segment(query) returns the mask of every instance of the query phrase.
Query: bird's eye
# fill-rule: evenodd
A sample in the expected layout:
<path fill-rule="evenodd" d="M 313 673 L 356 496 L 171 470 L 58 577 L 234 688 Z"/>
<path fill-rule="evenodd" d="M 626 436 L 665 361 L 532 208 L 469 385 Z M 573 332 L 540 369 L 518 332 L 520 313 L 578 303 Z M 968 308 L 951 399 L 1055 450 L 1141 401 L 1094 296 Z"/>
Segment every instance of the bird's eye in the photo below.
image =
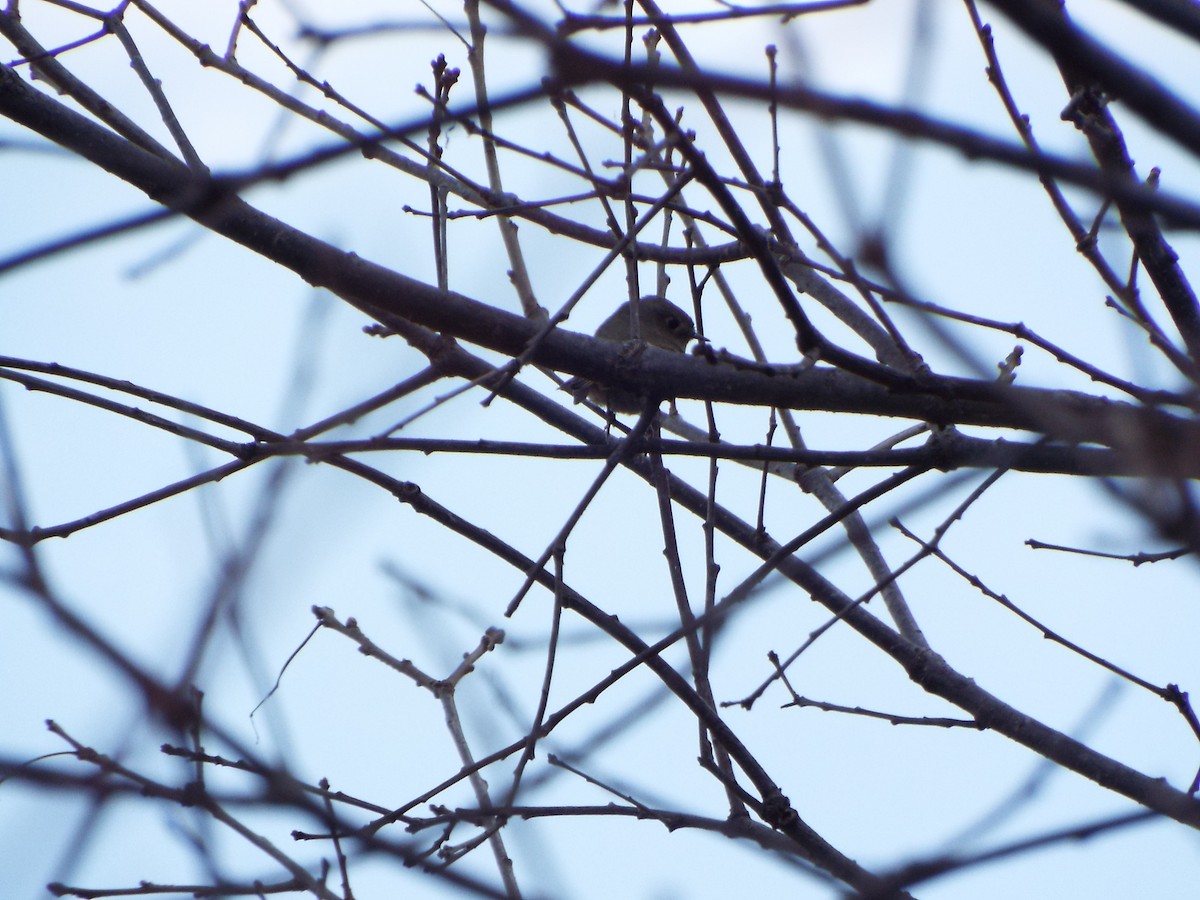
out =
<path fill-rule="evenodd" d="M 681 324 L 679 319 L 672 315 L 667 317 L 666 322 L 668 329 L 673 331 L 678 329 Z"/>

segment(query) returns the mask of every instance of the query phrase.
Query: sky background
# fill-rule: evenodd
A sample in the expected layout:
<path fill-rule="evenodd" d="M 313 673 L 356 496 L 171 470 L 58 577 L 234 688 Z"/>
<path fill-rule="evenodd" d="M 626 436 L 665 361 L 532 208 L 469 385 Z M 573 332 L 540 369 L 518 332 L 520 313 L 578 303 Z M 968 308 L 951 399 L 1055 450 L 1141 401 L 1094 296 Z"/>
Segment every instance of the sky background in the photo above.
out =
<path fill-rule="evenodd" d="M 37 548 L 56 589 L 92 625 L 162 678 L 176 677 L 223 563 L 262 533 L 263 547 L 197 676 L 209 713 L 267 759 L 285 759 L 298 775 L 383 804 L 400 804 L 458 767 L 436 702 L 332 633 L 321 632 L 289 666 L 280 691 L 250 717 L 313 624 L 314 603 L 356 618 L 373 638 L 437 677 L 449 673 L 488 625 L 503 625 L 509 637 L 464 684 L 460 698 L 473 746 L 480 755 L 521 735 L 538 700 L 550 603 L 535 590 L 515 619 L 502 620 L 521 575 L 342 471 L 298 464 L 260 467 Z M 289 432 L 370 396 L 418 370 L 425 360 L 402 342 L 365 336 L 363 315 L 268 262 L 187 222 L 172 221 L 0 275 L 0 354 L 98 371 Z M 1141 336 L 1103 306 L 1105 293 L 1034 181 L 935 147 L 914 147 L 906 180 L 891 194 L 895 144 L 886 134 L 789 115 L 781 125 L 786 187 L 846 252 L 863 226 L 886 233 L 898 272 L 921 298 L 1028 326 L 1126 377 L 1178 388 Z M 980 849 L 1130 810 L 1130 804 L 990 733 L 902 728 L 867 719 L 791 709 L 777 687 L 751 710 L 726 715 L 813 826 L 852 858 L 879 870 L 943 851 Z M 1194 562 L 1133 566 L 1029 550 L 1026 539 L 1125 553 L 1163 546 L 1097 483 L 1011 473 L 947 535 L 945 550 L 989 585 L 1080 644 L 1155 683 L 1200 684 Z M 1185 788 L 1197 765 L 1195 739 L 1171 708 L 1047 642 L 935 563 L 924 562 L 902 584 L 932 645 L 953 665 L 1018 708 L 1145 772 Z M 807 18 L 787 35 L 762 20 L 686 32 L 697 57 L 720 70 L 761 77 L 765 43 L 779 45 L 782 80 L 800 76 L 833 93 L 899 102 L 919 24 L 923 111 L 1012 140 L 960 6 L 894 2 Z M 758 888 L 823 899 L 837 890 L 754 848 L 653 823 L 597 818 L 511 823 L 505 837 L 528 897 L 719 897 Z M 87 805 L 10 782 L 0 785 L 0 869 L 6 897 L 41 897 L 49 879 L 102 887 L 203 878 L 187 838 L 196 829 L 221 848 L 229 877 L 277 879 L 281 873 L 235 838 L 178 809 L 137 802 L 111 804 L 91 823 Z M 0 753 L 19 760 L 64 749 L 43 723 L 53 717 L 77 739 L 169 780 L 182 777 L 127 685 L 9 583 L 0 584 Z M 225 461 L 224 456 L 123 418 L 1 383 L 0 416 L 34 523 L 46 527 L 90 514 Z M 1154 823 L 976 868 L 917 889 L 919 897 L 1189 896 L 1200 868 L 1200 842 L 1181 825 Z M 354 157 L 248 193 L 251 204 L 338 246 L 427 282 L 435 277 L 427 220 L 402 209 L 428 206 L 428 190 L 397 172 Z M 695 768 L 695 727 L 641 670 L 552 735 L 539 756 L 591 748 L 613 722 L 622 727 L 587 770 L 651 804 L 722 816 L 719 787 Z M 369 461 L 537 557 L 598 472 L 599 462 L 377 453 Z M 361 2 L 344 6 L 259 3 L 254 18 L 305 60 L 294 34 L 296 17 L 332 28 L 401 19 L 406 29 L 335 44 L 312 69 L 386 122 L 405 121 L 425 108 L 412 92 L 439 51 L 466 70 L 464 49 L 420 5 Z M 651 640 L 670 630 L 673 610 L 653 492 L 619 471 L 570 537 L 570 583 Z M 132 12 L 128 24 L 211 169 L 238 172 L 330 142 L 329 135 L 289 117 L 238 83 L 195 62 Z M 1 257 L 152 208 L 138 192 L 7 123 L 2 125 Z M 789 673 L 805 696 L 910 715 L 956 715 L 846 629 L 832 629 Z M 717 644 L 717 700 L 739 700 L 768 676 L 767 649 L 788 653 L 827 617 L 795 588 L 777 583 L 760 592 Z M 1116 3 L 1071 4 L 1080 22 L 1195 103 L 1200 54 Z M 1056 71 L 986 6 L 1009 82 L 1045 149 L 1085 159 L 1082 139 L 1058 117 L 1065 100 Z M 417 419 L 405 435 L 558 441 L 560 437 L 510 405 L 468 393 Z M 494 222 L 465 220 L 451 225 L 451 288 L 517 312 Z M 540 302 L 554 310 L 604 255 L 525 225 L 520 232 Z M 113 38 L 64 54 L 70 68 L 162 139 L 162 126 Z M 953 329 L 954 347 L 899 310 L 897 320 L 937 371 L 988 376 L 1013 347 L 1012 337 Z M 563 703 L 628 657 L 577 620 L 566 621 L 554 696 Z M 919 506 L 932 482 L 918 481 L 866 513 L 873 524 L 901 510 L 905 525 L 927 536 L 983 477 L 975 473 Z M 1187 195 L 1200 170 L 1117 104 L 1140 174 L 1160 165 L 1164 189 Z M 902 423 L 805 413 L 800 420 L 812 448 L 864 447 L 900 429 Z M 356 896 L 450 897 L 438 880 L 374 860 L 353 873 Z M 495 32 L 489 45 L 493 97 L 531 82 L 545 67 L 539 51 Z M 795 361 L 783 319 L 745 263 L 723 269 L 748 298 L 771 360 Z M 224 49 L 237 4 L 169 2 L 157 7 L 215 49 Z M 528 160 L 505 157 L 506 187 L 528 198 L 575 193 L 579 182 Z M 24 24 L 50 46 L 93 32 L 96 24 L 45 3 L 23 3 Z M 611 795 L 539 764 L 529 802 L 608 804 Z M 767 510 L 771 534 L 786 540 L 822 515 L 813 498 L 783 486 Z M 503 134 L 569 155 L 549 113 L 528 107 L 499 117 Z M 804 552 L 847 591 L 872 581 L 834 534 Z M 590 333 L 626 292 L 617 266 L 585 298 L 567 327 Z M 1105 392 L 1028 347 L 1017 383 Z M 384 431 L 445 390 L 444 384 L 335 433 L 364 437 Z M 766 170 L 771 130 L 763 109 L 735 107 L 738 132 Z M 758 476 L 723 465 L 722 499 L 752 520 Z M 678 513 L 691 596 L 703 597 L 701 524 Z M 326 847 L 295 848 L 288 832 L 313 826 L 281 812 L 254 821 L 289 851 L 315 859 Z M 725 438 L 760 442 L 766 425 L 757 411 L 723 409 Z M 448 135 L 447 157 L 479 176 L 478 142 L 459 129 Z M 286 74 L 245 36 L 239 61 L 290 88 Z M 722 591 L 752 571 L 755 560 L 721 545 Z M 705 314 L 713 342 L 744 354 L 731 322 L 715 306 Z M 854 203 L 838 195 L 821 142 L 852 173 Z M 883 552 L 896 566 L 916 548 L 882 525 Z M 1169 234 L 1186 271 L 1198 255 L 1193 234 Z M 693 102 L 685 122 L 724 166 Z M 490 858 L 478 851 L 461 869 L 494 881 Z M 681 459 L 671 470 L 703 484 L 705 464 Z M 839 485 L 850 496 L 881 476 L 854 472 Z M 615 94 L 595 88 L 584 95 L 615 116 Z M 16 552 L 0 546 L 0 572 L 17 571 Z M 268 531 L 256 521 L 267 497 L 277 504 Z M 553 396 L 552 382 L 531 372 L 524 380 Z M 702 424 L 703 407 L 683 402 L 683 415 Z M 668 296 L 687 302 L 682 271 Z M 1096 204 L 1070 190 L 1082 213 Z M 456 23 L 458 6 L 433 4 Z M 464 787 L 446 802 L 471 803 Z"/>

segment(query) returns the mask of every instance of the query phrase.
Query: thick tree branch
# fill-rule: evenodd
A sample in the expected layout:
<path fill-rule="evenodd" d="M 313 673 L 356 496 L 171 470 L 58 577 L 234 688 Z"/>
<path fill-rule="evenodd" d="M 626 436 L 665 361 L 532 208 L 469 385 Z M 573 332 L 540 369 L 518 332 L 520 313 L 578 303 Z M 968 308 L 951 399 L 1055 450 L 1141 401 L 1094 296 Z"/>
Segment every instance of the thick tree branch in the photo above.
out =
<path fill-rule="evenodd" d="M 780 367 L 753 371 L 722 362 L 714 363 L 650 348 L 631 362 L 618 346 L 558 329 L 543 338 L 531 357 L 535 363 L 592 379 L 671 396 L 756 405 L 898 417 L 941 424 L 980 425 L 1033 431 L 1061 441 L 1098 443 L 1138 457 L 1138 471 L 1149 468 L 1166 475 L 1194 478 L 1200 471 L 1200 423 L 1155 410 L 1075 392 L 1021 388 L 959 378 L 935 377 L 921 379 L 897 373 L 891 389 L 831 368 Z M 179 163 L 149 154 L 23 82 L 12 71 L 0 68 L 0 113 L 74 152 L 144 192 L 150 198 L 290 269 L 310 284 L 330 290 L 369 315 L 390 314 L 512 356 L 521 354 L 538 333 L 538 326 L 524 318 L 413 279 L 336 248 L 259 211 L 231 192 L 222 180 L 201 178 Z"/>

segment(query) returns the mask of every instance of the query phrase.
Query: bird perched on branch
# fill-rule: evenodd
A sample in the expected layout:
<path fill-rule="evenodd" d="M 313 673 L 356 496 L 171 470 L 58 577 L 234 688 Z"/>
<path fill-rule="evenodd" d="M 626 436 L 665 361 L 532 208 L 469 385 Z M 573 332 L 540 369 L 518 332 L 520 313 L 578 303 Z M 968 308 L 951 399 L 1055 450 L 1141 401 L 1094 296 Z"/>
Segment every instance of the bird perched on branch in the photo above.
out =
<path fill-rule="evenodd" d="M 697 337 L 694 323 L 687 313 L 664 298 L 651 295 L 637 301 L 638 332 L 643 346 L 648 345 L 674 352 L 683 352 L 690 341 Z M 566 382 L 562 388 L 573 396 L 577 404 L 586 398 L 613 411 L 629 413 L 642 411 L 647 398 L 628 390 L 612 389 L 587 379 L 576 377 Z M 595 334 L 597 338 L 620 342 L 632 341 L 631 302 L 626 301 L 600 325 Z"/>

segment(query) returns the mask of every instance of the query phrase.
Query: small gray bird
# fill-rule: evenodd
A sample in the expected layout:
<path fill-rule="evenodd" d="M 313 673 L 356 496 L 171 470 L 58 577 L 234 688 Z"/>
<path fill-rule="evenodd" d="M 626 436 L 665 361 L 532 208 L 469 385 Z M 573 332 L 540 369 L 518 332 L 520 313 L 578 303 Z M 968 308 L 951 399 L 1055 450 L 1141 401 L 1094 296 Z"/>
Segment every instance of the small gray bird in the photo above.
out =
<path fill-rule="evenodd" d="M 690 341 L 697 337 L 694 323 L 687 313 L 664 298 L 651 295 L 639 299 L 637 308 L 640 339 L 646 344 L 674 352 L 683 352 Z M 613 390 L 584 378 L 574 377 L 564 384 L 562 389 L 568 391 L 578 404 L 586 397 L 595 403 L 617 412 L 641 412 L 647 399 L 627 390 Z M 630 309 L 630 302 L 626 301 L 600 325 L 595 334 L 597 338 L 620 342 L 630 341 L 632 337 Z"/>

